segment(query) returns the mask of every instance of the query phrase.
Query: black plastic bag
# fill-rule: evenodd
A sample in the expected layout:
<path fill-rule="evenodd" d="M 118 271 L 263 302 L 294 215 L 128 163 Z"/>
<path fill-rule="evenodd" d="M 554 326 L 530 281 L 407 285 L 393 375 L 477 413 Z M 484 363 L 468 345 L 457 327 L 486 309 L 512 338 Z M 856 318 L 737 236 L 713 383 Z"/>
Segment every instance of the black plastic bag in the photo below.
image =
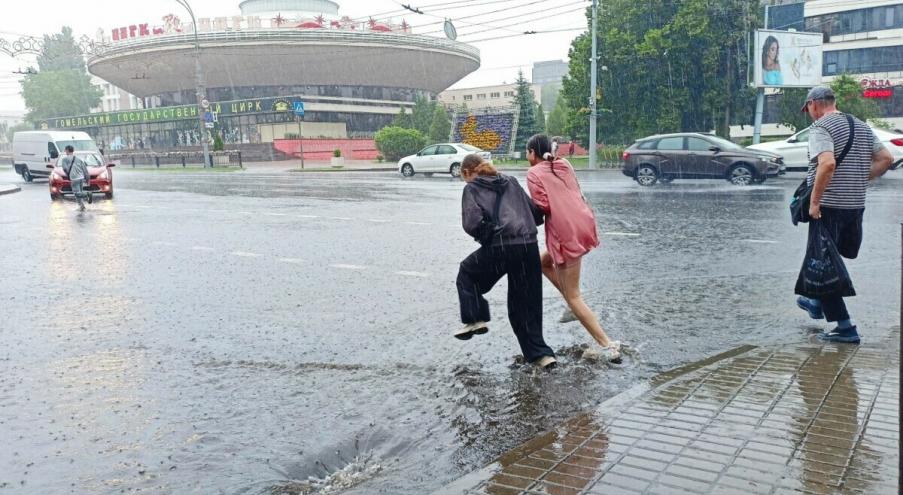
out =
<path fill-rule="evenodd" d="M 795 293 L 807 297 L 817 299 L 829 295 L 838 295 L 842 297 L 848 297 L 855 296 L 855 291 L 848 272 L 834 242 L 822 221 L 815 220 L 810 225 L 809 236 L 806 254 L 795 288 Z"/>

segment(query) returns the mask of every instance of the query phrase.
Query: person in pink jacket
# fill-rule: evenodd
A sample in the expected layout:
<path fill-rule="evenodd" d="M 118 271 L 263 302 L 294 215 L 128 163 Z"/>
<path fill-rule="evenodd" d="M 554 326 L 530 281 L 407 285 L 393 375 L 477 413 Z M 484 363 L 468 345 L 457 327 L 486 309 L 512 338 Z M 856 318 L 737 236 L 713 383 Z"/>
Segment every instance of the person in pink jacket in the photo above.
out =
<path fill-rule="evenodd" d="M 572 166 L 566 161 L 555 156 L 552 152 L 552 144 L 546 135 L 536 134 L 527 143 L 527 158 L 531 166 L 527 176 L 528 189 L 535 205 L 545 213 L 545 234 L 547 251 L 542 254 L 541 259 L 543 273 L 562 295 L 571 311 L 601 347 L 601 351 L 591 350 L 585 353 L 586 357 L 604 354 L 609 361 L 620 362 L 620 343 L 609 338 L 600 324 L 597 317 L 583 300 L 580 290 L 580 274 L 582 257 L 598 246 L 599 242 L 594 214 L 584 198 Z"/>

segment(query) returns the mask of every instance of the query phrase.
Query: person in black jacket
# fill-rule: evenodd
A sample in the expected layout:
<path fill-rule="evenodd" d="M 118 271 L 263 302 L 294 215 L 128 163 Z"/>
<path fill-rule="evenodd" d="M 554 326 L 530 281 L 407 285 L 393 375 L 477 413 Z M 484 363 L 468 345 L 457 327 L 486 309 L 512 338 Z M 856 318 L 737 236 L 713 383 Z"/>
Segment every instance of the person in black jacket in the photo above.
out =
<path fill-rule="evenodd" d="M 544 342 L 542 331 L 542 272 L 537 241 L 537 224 L 542 224 L 542 215 L 515 178 L 503 175 L 477 155 L 472 154 L 463 159 L 461 171 L 463 179 L 467 182 L 462 195 L 462 222 L 464 230 L 482 245 L 461 262 L 457 282 L 463 328 L 455 332 L 455 338 L 468 341 L 474 335 L 487 333 L 490 319 L 489 305 L 484 297 L 503 276 L 508 275 L 508 313 L 510 322 L 526 360 L 546 369 L 554 367 L 556 363 L 553 350 Z"/>

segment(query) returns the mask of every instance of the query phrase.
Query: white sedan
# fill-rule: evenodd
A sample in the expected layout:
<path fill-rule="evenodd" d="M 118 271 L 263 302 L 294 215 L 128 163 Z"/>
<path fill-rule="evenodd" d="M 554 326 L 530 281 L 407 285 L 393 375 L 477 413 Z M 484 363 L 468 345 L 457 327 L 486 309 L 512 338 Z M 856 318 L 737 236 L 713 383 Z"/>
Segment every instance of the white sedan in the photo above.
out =
<path fill-rule="evenodd" d="M 771 152 L 782 156 L 787 171 L 803 171 L 808 170 L 808 138 L 810 129 L 808 127 L 786 139 L 748 146 L 749 149 Z M 903 162 L 903 135 L 872 127 L 872 131 L 890 152 L 894 158 L 892 169 L 898 168 Z"/>
<path fill-rule="evenodd" d="M 491 154 L 473 146 L 461 143 L 442 143 L 429 145 L 416 154 L 404 157 L 398 163 L 398 170 L 404 177 L 410 177 L 417 173 L 422 173 L 428 175 L 435 173 L 446 173 L 454 177 L 460 176 L 461 163 L 466 155 L 473 154 L 478 154 L 485 160 L 491 162 Z"/>

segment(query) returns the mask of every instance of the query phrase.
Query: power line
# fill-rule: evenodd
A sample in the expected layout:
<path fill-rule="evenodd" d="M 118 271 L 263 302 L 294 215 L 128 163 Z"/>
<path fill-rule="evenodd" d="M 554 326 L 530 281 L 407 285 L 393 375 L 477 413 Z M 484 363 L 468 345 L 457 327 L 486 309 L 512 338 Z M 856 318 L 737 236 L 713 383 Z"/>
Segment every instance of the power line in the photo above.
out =
<path fill-rule="evenodd" d="M 504 35 L 500 36 L 481 39 L 473 40 L 468 40 L 467 43 L 477 43 L 496 40 L 528 35 L 543 34 L 572 31 L 585 30 L 585 27 L 581 27 L 577 28 L 569 28 L 552 30 L 538 31 L 527 31 L 522 33 L 509 35 Z"/>
<path fill-rule="evenodd" d="M 517 21 L 512 23 L 495 26 L 495 28 L 500 29 L 504 29 L 513 26 L 520 26 L 531 21 Z M 585 7 L 578 7 L 578 8 L 554 13 L 553 15 L 559 15 L 582 11 Z M 514 16 L 510 16 L 505 19 L 507 20 L 516 19 L 522 17 L 532 15 L 536 12 L 530 12 L 523 14 Z M 477 31 L 473 32 L 460 34 L 462 36 L 466 36 L 476 34 L 479 32 Z M 560 6 L 552 9 L 559 8 L 566 7 L 564 6 Z M 523 31 L 520 31 L 519 34 L 523 34 Z"/>
<path fill-rule="evenodd" d="M 549 0 L 534 0 L 519 6 L 494 10 L 456 18 L 451 20 L 458 21 L 503 12 L 508 12 L 533 5 L 544 3 L 547 4 Z M 419 28 L 436 25 L 443 24 L 447 18 L 429 14 L 424 14 L 433 17 L 443 19 L 440 21 L 422 24 L 414 27 Z M 561 5 L 562 6 L 570 6 L 580 4 L 585 4 L 587 0 L 581 0 Z M 548 4 L 544 10 L 532 12 L 535 13 L 541 13 L 548 9 Z"/>

